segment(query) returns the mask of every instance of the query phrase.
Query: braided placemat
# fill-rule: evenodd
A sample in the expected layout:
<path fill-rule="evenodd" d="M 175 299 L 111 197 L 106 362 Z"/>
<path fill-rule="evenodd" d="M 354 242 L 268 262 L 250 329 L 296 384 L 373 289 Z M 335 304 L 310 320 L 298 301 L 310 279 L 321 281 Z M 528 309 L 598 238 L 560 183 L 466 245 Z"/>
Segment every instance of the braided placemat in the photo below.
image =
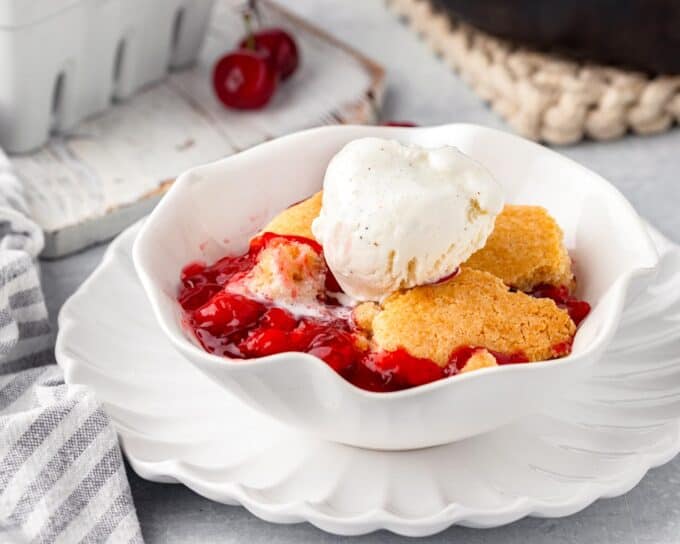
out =
<path fill-rule="evenodd" d="M 651 134 L 666 131 L 675 123 L 680 123 L 680 76 L 649 76 L 643 73 L 570 60 L 518 46 L 487 34 L 446 14 L 435 11 L 428 0 L 386 0 L 393 11 L 407 20 L 437 54 L 469 84 L 518 133 L 528 138 L 553 144 L 569 144 L 587 137 L 599 140 L 619 138 L 629 130 L 639 134 Z"/>

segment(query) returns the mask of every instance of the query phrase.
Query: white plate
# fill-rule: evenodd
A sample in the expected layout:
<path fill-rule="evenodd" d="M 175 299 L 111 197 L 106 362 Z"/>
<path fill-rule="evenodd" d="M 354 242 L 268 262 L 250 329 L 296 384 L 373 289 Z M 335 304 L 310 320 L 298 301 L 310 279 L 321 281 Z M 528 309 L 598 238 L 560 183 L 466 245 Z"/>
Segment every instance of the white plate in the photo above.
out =
<path fill-rule="evenodd" d="M 183 483 L 201 495 L 223 503 L 241 504 L 262 519 L 282 523 L 308 521 L 326 531 L 341 534 L 363 534 L 380 528 L 415 537 L 436 533 L 455 523 L 475 527 L 499 526 L 527 515 L 548 517 L 565 516 L 582 509 L 598 498 L 616 496 L 633 488 L 649 468 L 665 463 L 680 451 L 680 249 L 652 232 L 663 257 L 658 277 L 647 293 L 628 308 L 621 331 L 592 379 L 571 390 L 568 398 L 556 399 L 549 415 L 533 416 L 489 433 L 449 445 L 407 452 L 369 451 L 326 442 L 290 430 L 243 406 L 179 356 L 158 328 L 136 276 L 129 253 L 139 226 L 132 227 L 113 242 L 100 267 L 62 308 L 56 354 L 68 383 L 87 384 L 97 392 L 119 433 L 124 451 L 135 471 L 148 480 Z M 466 418 L 465 405 L 450 417 Z"/>

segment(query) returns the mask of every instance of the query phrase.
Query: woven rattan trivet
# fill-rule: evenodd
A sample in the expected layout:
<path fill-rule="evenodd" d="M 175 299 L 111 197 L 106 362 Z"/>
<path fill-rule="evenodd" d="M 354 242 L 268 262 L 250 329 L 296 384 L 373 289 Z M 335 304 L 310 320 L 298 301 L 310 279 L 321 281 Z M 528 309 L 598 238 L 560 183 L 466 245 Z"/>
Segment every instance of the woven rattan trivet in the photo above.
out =
<path fill-rule="evenodd" d="M 617 68 L 578 62 L 516 46 L 504 40 L 493 37 L 445 14 L 434 11 L 428 0 L 386 0 L 392 10 L 407 20 L 437 54 L 469 84 L 517 132 L 528 138 L 553 144 L 569 144 L 588 137 L 599 140 L 619 138 L 629 130 L 639 134 L 650 134 L 666 131 L 675 123 L 680 123 L 680 76 L 663 76 L 651 77 L 639 72 L 627 71 Z"/>

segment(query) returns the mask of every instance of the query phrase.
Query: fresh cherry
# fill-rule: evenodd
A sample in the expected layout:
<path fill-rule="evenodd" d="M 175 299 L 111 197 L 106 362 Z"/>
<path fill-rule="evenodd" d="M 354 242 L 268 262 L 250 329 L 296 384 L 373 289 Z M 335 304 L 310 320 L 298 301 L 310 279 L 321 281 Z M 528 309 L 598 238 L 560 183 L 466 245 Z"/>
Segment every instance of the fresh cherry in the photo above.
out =
<path fill-rule="evenodd" d="M 299 65 L 299 53 L 296 43 L 290 34 L 284 30 L 277 28 L 266 28 L 253 33 L 243 38 L 238 47 L 244 49 L 253 49 L 265 57 L 282 80 L 285 80 L 293 74 Z"/>
<path fill-rule="evenodd" d="M 243 48 L 221 58 L 214 68 L 213 77 L 213 86 L 219 100 L 226 106 L 238 109 L 258 109 L 266 105 L 275 93 L 278 81 L 277 75 L 263 54 Z"/>

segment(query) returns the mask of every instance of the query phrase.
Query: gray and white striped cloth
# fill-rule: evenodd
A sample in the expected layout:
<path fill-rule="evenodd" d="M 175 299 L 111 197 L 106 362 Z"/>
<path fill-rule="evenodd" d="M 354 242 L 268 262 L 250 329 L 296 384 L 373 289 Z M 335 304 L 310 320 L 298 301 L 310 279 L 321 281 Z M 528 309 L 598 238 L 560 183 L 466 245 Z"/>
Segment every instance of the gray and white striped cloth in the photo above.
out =
<path fill-rule="evenodd" d="M 65 385 L 61 370 L 54 364 L 53 341 L 40 283 L 36 258 L 43 245 L 42 231 L 28 217 L 20 183 L 12 173 L 8 161 L 0 149 L 0 542 L 70 543 L 143 542 L 115 432 L 93 393 L 84 388 Z"/>

